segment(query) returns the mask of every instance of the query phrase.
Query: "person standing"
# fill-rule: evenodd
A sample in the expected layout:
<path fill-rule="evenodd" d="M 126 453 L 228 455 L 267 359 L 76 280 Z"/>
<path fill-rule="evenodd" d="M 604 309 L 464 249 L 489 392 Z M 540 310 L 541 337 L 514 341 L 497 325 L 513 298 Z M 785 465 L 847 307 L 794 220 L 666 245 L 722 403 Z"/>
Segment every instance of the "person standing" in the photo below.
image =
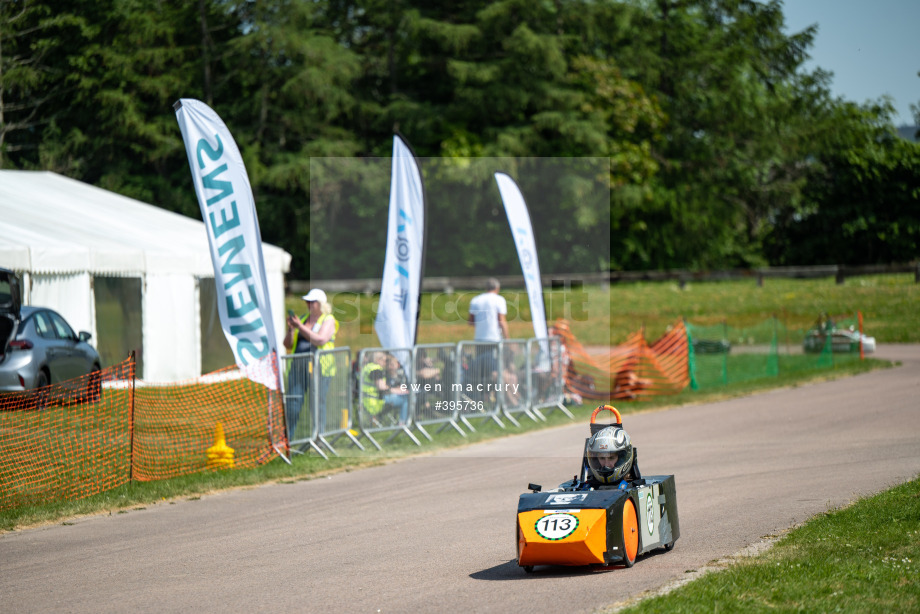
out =
<path fill-rule="evenodd" d="M 506 318 L 507 310 L 507 304 L 505 298 L 499 295 L 500 283 L 496 278 L 492 277 L 487 280 L 485 292 L 473 298 L 469 308 L 469 324 L 475 327 L 474 341 L 497 342 L 509 337 Z"/>
<path fill-rule="evenodd" d="M 329 350 L 335 347 L 334 340 L 340 324 L 332 314 L 332 306 L 328 303 L 325 291 L 315 288 L 302 297 L 307 307 L 307 312 L 301 319 L 290 312 L 286 322 L 287 328 L 283 346 L 292 354 L 297 355 L 311 353 L 310 358 L 295 359 L 288 375 L 288 387 L 287 398 L 291 401 L 286 406 L 286 416 L 289 434 L 289 438 L 293 438 L 297 423 L 306 399 L 310 398 L 311 386 L 313 382 L 312 371 L 313 362 L 312 353 L 321 350 Z M 325 429 L 326 415 L 326 397 L 330 383 L 336 372 L 335 356 L 331 355 L 320 356 L 320 366 L 317 415 L 317 423 L 321 432 Z"/>
<path fill-rule="evenodd" d="M 506 299 L 499 294 L 500 284 L 496 278 L 492 277 L 487 280 L 485 292 L 473 298 L 469 308 L 469 325 L 475 327 L 474 340 L 495 345 L 485 345 L 477 348 L 477 353 L 471 365 L 476 384 L 485 383 L 496 383 L 498 376 L 498 343 L 503 339 L 509 338 L 508 324 L 506 320 L 507 308 Z M 481 395 L 481 400 L 487 400 L 489 395 Z"/>

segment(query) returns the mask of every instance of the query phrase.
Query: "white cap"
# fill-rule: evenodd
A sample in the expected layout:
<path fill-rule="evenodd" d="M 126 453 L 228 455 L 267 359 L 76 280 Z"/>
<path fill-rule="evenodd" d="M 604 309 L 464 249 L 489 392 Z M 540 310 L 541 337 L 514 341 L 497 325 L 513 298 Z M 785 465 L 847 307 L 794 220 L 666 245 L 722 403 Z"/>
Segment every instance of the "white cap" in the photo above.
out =
<path fill-rule="evenodd" d="M 327 303 L 327 297 L 324 291 L 315 288 L 310 290 L 307 294 L 302 297 L 303 300 L 308 302 L 317 301 L 321 303 Z"/>

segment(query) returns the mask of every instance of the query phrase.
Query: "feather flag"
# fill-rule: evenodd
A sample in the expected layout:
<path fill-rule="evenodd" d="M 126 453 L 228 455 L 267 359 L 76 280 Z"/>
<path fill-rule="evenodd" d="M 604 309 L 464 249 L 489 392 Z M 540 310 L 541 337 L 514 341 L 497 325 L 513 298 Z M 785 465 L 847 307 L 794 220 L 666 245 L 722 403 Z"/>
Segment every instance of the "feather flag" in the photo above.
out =
<path fill-rule="evenodd" d="M 251 187 L 240 152 L 227 127 L 216 113 L 204 103 L 193 99 L 181 99 L 174 106 L 186 148 L 196 193 L 207 231 L 218 297 L 218 309 L 223 330 L 233 352 L 236 363 L 247 377 L 274 390 L 278 390 L 277 348 L 262 250 L 261 236 Z"/>
<path fill-rule="evenodd" d="M 421 174 L 414 153 L 399 135 L 394 136 L 386 249 L 379 305 L 374 326 L 382 348 L 410 348 L 415 345 L 424 262 L 425 226 L 426 203 Z"/>

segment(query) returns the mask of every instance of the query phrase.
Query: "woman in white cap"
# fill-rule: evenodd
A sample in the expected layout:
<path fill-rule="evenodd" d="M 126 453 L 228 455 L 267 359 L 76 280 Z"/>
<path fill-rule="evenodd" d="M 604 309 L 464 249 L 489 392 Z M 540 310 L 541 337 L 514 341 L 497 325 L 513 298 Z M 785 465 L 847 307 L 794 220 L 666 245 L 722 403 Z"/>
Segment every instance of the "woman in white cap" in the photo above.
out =
<path fill-rule="evenodd" d="M 314 288 L 302 297 L 307 306 L 307 314 L 301 318 L 297 318 L 293 313 L 289 313 L 286 323 L 287 328 L 283 345 L 292 354 L 303 354 L 335 348 L 334 342 L 339 324 L 332 314 L 332 308 L 324 291 Z M 293 439 L 296 426 L 304 401 L 305 395 L 309 399 L 312 380 L 310 367 L 312 363 L 312 354 L 309 358 L 295 359 L 288 375 L 288 387 L 286 411 L 289 439 Z M 319 401 L 316 418 L 320 434 L 326 429 L 326 396 L 330 383 L 336 372 L 335 356 L 331 355 L 320 356 Z"/>

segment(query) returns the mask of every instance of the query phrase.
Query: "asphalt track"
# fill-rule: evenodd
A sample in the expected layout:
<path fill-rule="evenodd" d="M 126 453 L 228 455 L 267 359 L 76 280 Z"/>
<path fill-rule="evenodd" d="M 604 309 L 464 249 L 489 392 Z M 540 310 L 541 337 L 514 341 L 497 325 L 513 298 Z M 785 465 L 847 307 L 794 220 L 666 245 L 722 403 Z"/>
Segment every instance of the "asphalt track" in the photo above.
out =
<path fill-rule="evenodd" d="M 611 605 L 668 583 L 822 512 L 915 477 L 920 471 L 920 346 L 881 346 L 876 355 L 903 361 L 901 367 L 724 402 L 625 416 L 625 425 L 637 447 L 644 474 L 676 474 L 681 536 L 672 552 L 640 557 L 634 568 L 539 568 L 527 576 L 514 562 L 514 527 L 517 499 L 529 481 L 552 487 L 575 474 L 588 425 L 580 423 L 316 480 L 226 492 L 193 500 L 166 502 L 123 514 L 93 517 L 0 535 L 0 610 L 7 612 L 451 612 L 584 612 Z"/>

